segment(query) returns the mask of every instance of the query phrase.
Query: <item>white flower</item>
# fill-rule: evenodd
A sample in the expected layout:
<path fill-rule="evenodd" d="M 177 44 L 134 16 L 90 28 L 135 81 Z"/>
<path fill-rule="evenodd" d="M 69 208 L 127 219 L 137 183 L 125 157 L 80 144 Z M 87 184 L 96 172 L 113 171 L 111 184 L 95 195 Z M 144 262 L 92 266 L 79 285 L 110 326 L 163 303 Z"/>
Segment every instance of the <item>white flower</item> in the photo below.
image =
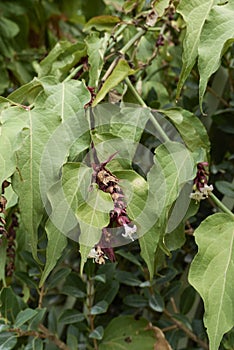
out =
<path fill-rule="evenodd" d="M 133 227 L 128 226 L 130 225 L 125 224 L 123 225 L 124 227 L 125 232 L 121 235 L 125 238 L 130 238 L 133 242 L 134 240 L 134 238 L 132 236 L 135 232 L 136 234 L 137 228 L 135 224 Z"/>
<path fill-rule="evenodd" d="M 213 185 L 209 185 L 205 184 L 204 187 L 201 188 L 200 191 L 198 190 L 195 191 L 190 194 L 190 198 L 195 200 L 196 202 L 200 202 L 200 201 L 205 199 L 208 198 L 209 194 L 213 191 Z"/>
<path fill-rule="evenodd" d="M 96 263 L 101 264 L 105 264 L 105 259 L 108 259 L 106 255 L 104 253 L 99 246 L 96 247 L 91 249 L 89 253 L 88 258 L 93 258 Z"/>
<path fill-rule="evenodd" d="M 205 184 L 203 188 L 202 187 L 200 191 L 202 192 L 206 199 L 213 190 L 213 185 L 209 185 Z"/>

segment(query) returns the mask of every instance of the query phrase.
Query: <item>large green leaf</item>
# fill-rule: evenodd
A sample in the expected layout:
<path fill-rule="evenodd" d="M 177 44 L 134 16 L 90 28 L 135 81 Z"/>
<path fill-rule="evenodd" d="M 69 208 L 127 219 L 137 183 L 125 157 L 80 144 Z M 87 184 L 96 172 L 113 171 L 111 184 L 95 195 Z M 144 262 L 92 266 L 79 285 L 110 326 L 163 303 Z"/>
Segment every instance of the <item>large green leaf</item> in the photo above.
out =
<path fill-rule="evenodd" d="M 131 316 L 120 316 L 112 320 L 107 327 L 104 332 L 104 336 L 100 345 L 99 346 L 99 350 L 115 350 L 119 349 L 124 350 L 140 350 L 142 349 L 147 350 L 151 350 L 155 347 L 156 340 L 154 336 L 154 332 L 151 330 L 147 330 L 148 321 L 142 318 L 137 320 Z"/>
<path fill-rule="evenodd" d="M 190 270 L 189 277 L 189 281 L 194 288 L 198 291 L 204 301 L 205 311 L 204 323 L 207 328 L 210 344 L 210 350 L 218 350 L 223 334 L 230 330 L 234 325 L 234 303 L 233 286 L 234 264 L 234 222 L 228 214 L 218 213 L 207 217 L 195 231 L 195 239 L 198 246 L 198 252 L 193 261 Z"/>
<path fill-rule="evenodd" d="M 93 87 L 97 87 L 98 85 L 99 79 L 104 62 L 104 54 L 108 43 L 109 37 L 109 36 L 106 32 L 103 37 L 99 38 L 99 33 L 95 32 L 91 32 L 89 36 L 85 39 L 85 42 L 87 46 L 88 59 L 90 67 L 89 72 L 89 86 Z"/>
<path fill-rule="evenodd" d="M 22 140 L 21 133 L 23 128 L 27 126 L 28 122 L 28 111 L 22 108 L 16 107 L 10 107 L 4 110 L 3 110 L 0 116 L 0 147 L 1 151 L 0 158 L 1 163 L 0 172 L 0 184 L 5 180 L 12 175 L 16 168 L 16 161 L 15 154 L 16 150 L 21 146 Z"/>
<path fill-rule="evenodd" d="M 221 3 L 220 5 L 218 0 L 194 0 L 190 1 L 182 0 L 176 10 L 183 16 L 187 26 L 186 33 L 183 43 L 183 65 L 181 74 L 177 89 L 177 96 L 179 95 L 183 85 L 194 65 L 198 56 L 198 66 L 200 77 L 199 98 L 201 110 L 202 110 L 202 101 L 209 77 L 219 68 L 222 56 L 231 45 L 234 40 L 234 20 L 233 14 L 234 6 L 233 2 Z"/>
<path fill-rule="evenodd" d="M 68 41 L 62 41 L 57 43 L 54 47 L 49 53 L 40 63 L 37 67 L 38 77 L 41 78 L 50 75 L 56 76 L 57 81 L 61 81 L 64 78 L 71 68 L 78 64 L 82 57 L 86 56 L 86 48 L 84 44 L 79 42 L 75 43 L 71 43 Z"/>
<path fill-rule="evenodd" d="M 106 80 L 101 88 L 97 94 L 95 99 L 93 103 L 93 107 L 97 105 L 100 101 L 102 101 L 109 91 L 116 86 L 128 76 L 134 73 L 134 70 L 131 69 L 127 61 L 126 60 L 121 58 L 113 70 L 110 75 Z"/>
<path fill-rule="evenodd" d="M 98 243 L 99 239 L 101 238 L 102 228 L 106 227 L 109 224 L 110 218 L 109 214 L 112 209 L 113 211 L 113 201 L 109 193 L 104 192 L 95 187 L 93 187 L 92 191 L 88 195 L 86 201 L 79 206 L 76 213 L 80 226 L 81 232 L 79 240 L 81 244 L 91 248 Z"/>
<path fill-rule="evenodd" d="M 25 137 L 23 145 L 17 153 L 17 164 L 18 172 L 15 173 L 13 180 L 13 187 L 19 198 L 19 205 L 21 213 L 21 218 L 25 228 L 28 232 L 29 240 L 34 258 L 37 258 L 37 232 L 39 224 L 42 218 L 44 207 L 41 198 L 39 182 L 41 158 L 45 145 L 54 129 L 59 125 L 59 118 L 48 110 L 40 109 L 36 108 L 28 111 L 28 126 L 26 131 L 25 129 Z"/>
<path fill-rule="evenodd" d="M 52 210 L 50 216 L 50 218 L 54 225 L 64 234 L 75 240 L 78 240 L 79 229 L 78 222 L 76 215 L 77 208 L 86 201 L 90 188 L 93 170 L 84 164 L 80 163 L 66 163 L 62 169 L 62 179 L 56 183 L 49 189 L 48 193 L 48 197 Z"/>
<path fill-rule="evenodd" d="M 166 115 L 173 124 L 174 124 L 181 136 L 188 149 L 191 151 L 196 163 L 203 161 L 206 159 L 209 152 L 210 144 L 206 129 L 200 120 L 192 113 L 186 110 L 179 108 L 170 108 L 172 109 L 162 110 L 158 111 Z"/>
<path fill-rule="evenodd" d="M 212 8 L 206 21 L 202 32 L 198 49 L 198 67 L 200 75 L 199 98 L 201 107 L 202 101 L 206 88 L 209 77 L 219 68 L 221 61 L 221 57 L 232 44 L 234 41 L 234 5 L 233 1 L 229 1 L 224 5 L 217 5 Z"/>
<path fill-rule="evenodd" d="M 65 248 L 67 244 L 67 240 L 64 234 L 56 227 L 53 224 L 49 219 L 46 224 L 46 227 L 45 227 L 47 235 L 48 241 L 46 252 L 46 262 L 41 278 L 39 286 L 39 288 L 43 285 L 49 274 L 55 266 L 58 260 L 61 256 L 63 251 Z"/>
<path fill-rule="evenodd" d="M 182 0 L 177 8 L 177 12 L 182 15 L 187 26 L 186 33 L 185 37 L 183 41 L 183 55 L 182 57 L 183 61 L 183 65 L 180 77 L 177 88 L 177 95 L 179 95 L 183 85 L 194 65 L 198 54 L 198 48 L 203 27 L 206 20 L 212 7 L 217 1 L 215 0 L 193 0 L 189 1 L 185 0 Z"/>
<path fill-rule="evenodd" d="M 42 80 L 44 91 L 42 95 L 36 100 L 34 109 L 27 111 L 28 115 L 28 124 L 23 145 L 17 153 L 17 157 L 18 161 L 17 166 L 19 171 L 14 175 L 14 188 L 19 197 L 19 203 L 21 211 L 22 221 L 29 235 L 29 239 L 34 257 L 36 258 L 37 242 L 37 230 L 42 217 L 45 202 L 45 198 L 41 199 L 45 193 L 40 192 L 43 190 L 47 193 L 47 189 L 42 180 L 42 175 L 44 175 L 46 185 L 51 186 L 55 180 L 58 180 L 60 168 L 64 162 L 70 147 L 73 142 L 72 135 L 67 135 L 66 130 L 74 126 L 76 121 L 79 123 L 77 114 L 89 100 L 90 95 L 83 83 L 78 81 L 61 83 L 54 85 L 50 85 L 46 79 Z M 55 131 L 59 126 L 62 120 L 64 122 L 73 116 L 77 119 L 71 126 L 68 122 L 61 131 L 59 141 L 54 134 Z M 49 145 L 48 141 L 51 141 L 50 154 L 46 153 L 47 157 L 46 160 L 43 152 L 48 151 Z M 78 129 L 77 134 L 82 133 L 82 130 Z M 46 109 L 42 108 L 42 104 L 46 106 Z M 56 141 L 60 143 L 58 148 Z M 82 113 L 81 118 L 84 118 Z"/>
<path fill-rule="evenodd" d="M 45 93 L 47 97 L 45 103 L 47 110 L 50 110 L 50 113 L 57 113 L 60 117 L 63 122 L 67 119 L 75 116 L 78 111 L 83 108 L 85 104 L 89 102 L 90 98 L 90 94 L 83 82 L 79 81 L 68 81 L 52 85 L 48 83 L 47 79 L 41 79 L 42 84 L 44 88 Z"/>
<path fill-rule="evenodd" d="M 179 143 L 171 141 L 161 145 L 156 149 L 155 156 L 155 163 L 150 170 L 148 177 L 149 191 L 148 207 L 154 210 L 153 223 L 148 231 L 140 238 L 141 254 L 143 258 L 146 262 L 152 279 L 153 275 L 155 262 L 155 254 L 158 244 L 163 238 L 166 232 L 166 228 L 170 209 L 172 205 L 179 195 L 180 191 L 186 183 L 194 177 L 193 169 L 194 165 L 190 152 L 186 149 L 184 145 Z"/>

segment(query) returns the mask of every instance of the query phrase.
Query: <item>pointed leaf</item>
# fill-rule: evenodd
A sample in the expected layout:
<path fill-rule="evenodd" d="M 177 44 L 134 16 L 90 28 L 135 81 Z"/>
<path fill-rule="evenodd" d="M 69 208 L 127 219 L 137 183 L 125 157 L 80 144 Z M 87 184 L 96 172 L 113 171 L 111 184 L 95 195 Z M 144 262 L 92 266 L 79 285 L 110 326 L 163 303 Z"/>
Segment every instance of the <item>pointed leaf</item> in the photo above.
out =
<path fill-rule="evenodd" d="M 58 117 L 50 113 L 50 111 L 40 110 L 35 108 L 35 109 L 28 111 L 28 127 L 24 134 L 26 134 L 23 146 L 21 148 L 17 153 L 18 163 L 17 162 L 18 172 L 14 174 L 13 183 L 13 187 L 19 198 L 19 205 L 21 213 L 21 218 L 29 236 L 29 240 L 34 258 L 37 259 L 37 232 L 39 224 L 42 218 L 44 207 L 41 198 L 39 183 L 39 179 L 42 153 L 47 142 L 52 132 L 58 125 L 59 121 Z"/>
<path fill-rule="evenodd" d="M 90 94 L 83 82 L 74 80 L 64 82 L 54 85 L 49 84 L 46 79 L 41 79 L 42 84 L 44 88 L 46 95 L 48 96 L 45 102 L 46 108 L 52 113 L 57 113 L 60 117 L 62 121 L 64 121 L 69 118 L 76 115 L 77 112 L 81 109 L 83 109 L 84 105 L 89 102 L 90 98 Z"/>
<path fill-rule="evenodd" d="M 234 303 L 233 286 L 234 264 L 234 222 L 228 214 L 217 213 L 204 220 L 195 232 L 195 237 L 198 248 L 198 253 L 193 261 L 191 265 L 189 276 L 189 281 L 201 296 L 204 302 L 205 312 L 204 322 L 206 327 L 210 342 L 210 350 L 217 350 L 224 334 L 230 330 L 234 324 Z"/>
<path fill-rule="evenodd" d="M 108 44 L 109 36 L 106 32 L 104 36 L 105 37 L 99 38 L 99 33 L 95 32 L 91 32 L 89 36 L 85 39 L 85 42 L 87 46 L 88 59 L 90 67 L 89 72 L 89 86 L 93 87 L 97 87 L 98 85 L 99 79 L 104 62 L 104 54 Z"/>
<path fill-rule="evenodd" d="M 201 121 L 192 113 L 186 110 L 179 108 L 173 108 L 165 110 L 158 110 L 167 116 L 177 129 L 186 145 L 188 149 L 192 152 L 196 162 L 197 163 L 205 160 L 209 152 L 210 146 L 210 142 L 205 128 Z"/>
<path fill-rule="evenodd" d="M 93 330 L 89 335 L 89 338 L 94 339 L 101 340 L 103 337 L 104 332 L 104 328 L 101 326 L 99 326 Z"/>
<path fill-rule="evenodd" d="M 4 110 L 3 110 L 0 116 L 0 150 L 1 148 L 0 161 L 1 165 L 0 170 L 0 183 L 1 183 L 12 175 L 16 168 L 16 163 L 15 152 L 20 148 L 22 141 L 21 133 L 23 128 L 28 125 L 28 111 L 22 108 L 18 107 L 10 107 Z"/>
<path fill-rule="evenodd" d="M 112 31 L 114 26 L 120 22 L 120 18 L 116 16 L 106 15 L 100 15 L 102 16 L 97 16 L 90 19 L 85 25 L 83 30 L 86 31 L 84 32 L 91 30 L 89 29 L 94 28 L 99 31 Z"/>
<path fill-rule="evenodd" d="M 200 106 L 202 106 L 202 101 L 206 88 L 209 77 L 219 68 L 221 61 L 222 56 L 232 44 L 234 41 L 234 3 L 231 1 L 223 5 L 217 5 L 212 8 L 206 21 L 201 35 L 198 51 L 199 58 L 198 59 L 198 67 L 200 75 L 199 96 Z"/>
<path fill-rule="evenodd" d="M 17 335 L 13 335 L 8 333 L 9 332 L 3 332 L 5 333 L 0 333 L 0 350 L 10 350 L 14 349 L 15 346 L 17 342 Z"/>
<path fill-rule="evenodd" d="M 150 170 L 148 176 L 149 190 L 150 188 L 148 203 L 149 208 L 154 209 L 154 221 L 153 226 L 151 220 L 151 228 L 139 240 L 141 248 L 141 255 L 146 262 L 152 279 L 153 276 L 155 260 L 155 253 L 160 239 L 166 232 L 166 227 L 168 220 L 169 211 L 172 205 L 179 195 L 181 188 L 190 180 L 194 177 L 194 163 L 189 152 L 184 145 L 179 143 L 170 141 L 163 144 L 158 147 L 155 152 L 155 163 Z M 189 206 L 190 199 L 188 197 L 188 201 L 187 205 Z"/>
<path fill-rule="evenodd" d="M 18 328 L 20 327 L 35 316 L 37 314 L 37 310 L 32 310 L 34 309 L 27 308 L 26 310 L 20 311 L 16 318 L 14 326 L 16 327 L 14 328 Z"/>
<path fill-rule="evenodd" d="M 189 1 L 185 0 L 182 0 L 177 8 L 177 12 L 182 15 L 187 26 L 186 33 L 185 37 L 183 41 L 183 54 L 182 58 L 183 62 L 183 65 L 179 81 L 177 87 L 177 97 L 179 96 L 183 85 L 194 65 L 198 54 L 198 48 L 200 40 L 201 33 L 205 22 L 213 5 L 215 4 L 216 0 L 193 0 Z"/>
<path fill-rule="evenodd" d="M 99 302 L 93 306 L 92 307 L 90 311 L 90 314 L 93 315 L 98 315 L 106 312 L 108 308 L 108 304 L 105 300 Z"/>
<path fill-rule="evenodd" d="M 165 11 L 165 9 L 169 7 L 169 5 L 170 1 L 168 0 L 155 0 L 153 3 L 153 7 L 160 18 L 161 17 L 162 17 Z"/>
<path fill-rule="evenodd" d="M 93 107 L 97 105 L 99 102 L 103 100 L 106 95 L 110 90 L 116 86 L 128 76 L 134 73 L 134 70 L 131 69 L 128 63 L 125 59 L 120 59 L 110 75 L 106 80 L 100 90 L 97 94 L 95 99 L 92 105 Z"/>
<path fill-rule="evenodd" d="M 60 315 L 59 320 L 59 322 L 65 324 L 71 324 L 83 321 L 85 317 L 84 314 L 75 310 L 66 310 Z"/>
<path fill-rule="evenodd" d="M 45 58 L 41 61 L 39 66 L 37 67 L 38 77 L 41 78 L 45 76 L 52 75 L 56 77 L 57 81 L 60 81 L 64 79 L 71 68 L 78 64 L 82 57 L 86 56 L 86 49 L 84 43 L 79 42 L 73 43 L 66 41 L 58 42 Z"/>
<path fill-rule="evenodd" d="M 39 286 L 39 288 L 41 288 L 48 276 L 55 266 L 58 260 L 61 256 L 67 244 L 67 240 L 66 236 L 57 229 L 49 219 L 46 224 L 46 227 L 45 227 L 47 235 L 48 241 L 46 252 L 46 262 L 41 278 Z"/>

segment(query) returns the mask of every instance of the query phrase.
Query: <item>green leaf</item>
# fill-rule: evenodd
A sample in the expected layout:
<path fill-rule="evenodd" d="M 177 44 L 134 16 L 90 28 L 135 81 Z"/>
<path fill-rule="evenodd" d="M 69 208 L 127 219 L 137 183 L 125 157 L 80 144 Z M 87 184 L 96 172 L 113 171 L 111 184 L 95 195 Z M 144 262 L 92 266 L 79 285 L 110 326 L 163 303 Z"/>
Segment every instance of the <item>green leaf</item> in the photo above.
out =
<path fill-rule="evenodd" d="M 168 222 L 169 212 L 172 205 L 179 195 L 180 191 L 186 183 L 194 177 L 194 163 L 190 153 L 183 144 L 169 141 L 159 146 L 155 152 L 155 163 L 148 174 L 149 193 L 148 206 L 148 212 L 153 209 L 153 212 L 149 221 L 150 225 L 149 229 L 139 240 L 141 248 L 141 255 L 146 262 L 150 273 L 150 277 L 153 277 L 155 261 L 155 253 L 160 240 L 163 241 L 163 237 L 166 232 L 166 227 Z M 188 198 L 188 206 L 190 201 Z"/>
<path fill-rule="evenodd" d="M 17 342 L 17 335 L 13 335 L 8 333 L 9 332 L 3 332 L 5 333 L 0 333 L 0 350 L 10 350 L 14 349 L 15 346 Z"/>
<path fill-rule="evenodd" d="M 132 294 L 130 294 L 123 298 L 124 305 L 125 304 L 132 307 L 139 308 L 143 308 L 147 306 L 148 304 L 147 298 L 142 295 Z"/>
<path fill-rule="evenodd" d="M 6 263 L 6 256 L 7 244 L 7 240 L 5 238 L 1 237 L 0 252 L 0 259 L 1 263 L 0 264 L 0 281 L 2 281 L 4 287 L 6 287 L 5 273 L 6 273 L 5 269 Z"/>
<path fill-rule="evenodd" d="M 84 314 L 81 313 L 75 310 L 66 310 L 60 315 L 59 320 L 59 322 L 65 324 L 70 324 L 77 323 L 83 321 L 85 317 Z"/>
<path fill-rule="evenodd" d="M 15 37 L 18 33 L 19 32 L 19 28 L 17 24 L 13 21 L 7 18 L 1 16 L 0 23 L 0 28 L 1 36 L 2 36 L 8 39 Z"/>
<path fill-rule="evenodd" d="M 86 47 L 87 45 L 88 61 L 90 66 L 89 73 L 89 86 L 93 87 L 97 87 L 104 62 L 104 56 L 107 46 L 109 38 L 109 34 L 105 33 L 104 37 L 99 38 L 99 33 L 95 32 L 91 32 L 89 36 L 85 39 Z"/>
<path fill-rule="evenodd" d="M 14 326 L 16 327 L 14 328 L 19 328 L 24 324 L 34 317 L 36 314 L 37 316 L 37 310 L 32 310 L 34 309 L 27 308 L 26 310 L 20 311 L 16 318 Z"/>
<path fill-rule="evenodd" d="M 89 338 L 94 339 L 101 340 L 103 338 L 104 332 L 104 328 L 101 326 L 99 326 L 93 330 L 89 335 Z"/>
<path fill-rule="evenodd" d="M 223 5 L 217 5 L 212 8 L 208 16 L 201 34 L 200 41 L 198 49 L 198 67 L 200 75 L 199 95 L 200 107 L 202 107 L 202 101 L 206 88 L 208 80 L 213 73 L 218 69 L 221 63 L 221 58 L 234 41 L 234 3 L 230 1 Z"/>
<path fill-rule="evenodd" d="M 193 0 L 188 2 L 187 0 L 182 0 L 177 8 L 177 12 L 181 14 L 187 26 L 186 33 L 185 37 L 183 41 L 183 54 L 182 58 L 183 62 L 183 65 L 179 81 L 177 87 L 177 98 L 181 91 L 183 85 L 194 65 L 198 54 L 198 48 L 200 40 L 201 33 L 205 22 L 206 21 L 210 11 L 216 0 L 206 0 L 208 1 L 198 0 L 199 1 Z"/>
<path fill-rule="evenodd" d="M 51 275 L 51 276 L 48 282 L 48 288 L 51 289 L 57 286 L 58 284 L 59 283 L 65 279 L 71 272 L 72 271 L 71 268 L 65 267 L 63 268 L 61 268 Z"/>
<path fill-rule="evenodd" d="M 28 115 L 28 126 L 26 131 L 25 129 L 25 138 L 24 143 L 21 148 L 17 153 L 18 162 L 17 163 L 18 172 L 14 174 L 13 183 L 13 187 L 19 198 L 19 205 L 21 213 L 21 218 L 25 228 L 28 233 L 29 240 L 34 258 L 38 260 L 37 255 L 37 231 L 43 215 L 44 208 L 41 197 L 39 181 L 42 155 L 45 145 L 54 129 L 59 125 L 59 120 L 57 116 L 50 112 L 50 110 L 42 110 L 34 108 L 36 109 L 27 111 Z"/>
<path fill-rule="evenodd" d="M 128 63 L 125 59 L 120 59 L 115 67 L 112 72 L 106 80 L 97 94 L 95 99 L 92 105 L 93 107 L 97 105 L 100 101 L 102 101 L 109 91 L 116 86 L 121 82 L 129 75 L 133 74 L 135 72 L 130 67 Z"/>
<path fill-rule="evenodd" d="M 210 142 L 205 128 L 201 121 L 192 113 L 186 110 L 179 108 L 170 108 L 172 109 L 158 110 L 168 117 L 170 121 L 174 124 L 181 136 L 188 149 L 192 152 L 196 163 L 203 161 L 206 159 L 210 149 Z"/>
<path fill-rule="evenodd" d="M 78 64 L 82 57 L 86 56 L 86 49 L 84 43 L 76 42 L 78 43 L 71 43 L 68 41 L 62 41 L 57 43 L 54 47 L 49 53 L 40 63 L 37 67 L 38 77 L 41 78 L 49 75 L 53 75 L 59 81 L 63 80 L 66 76 L 70 69 L 74 67 L 77 63 Z"/>
<path fill-rule="evenodd" d="M 42 323 L 47 311 L 47 309 L 46 308 L 42 308 L 40 309 L 36 309 L 37 313 L 30 321 L 29 324 L 29 329 L 32 330 L 38 330 L 38 325 Z"/>
<path fill-rule="evenodd" d="M 108 304 L 105 300 L 99 302 L 93 306 L 92 307 L 90 311 L 90 314 L 93 315 L 98 315 L 106 312 L 108 308 Z"/>
<path fill-rule="evenodd" d="M 16 316 L 20 310 L 19 304 L 16 296 L 11 287 L 6 287 L 8 288 L 3 288 L 0 295 L 0 310 L 1 314 L 5 319 L 11 321 L 9 322 L 14 322 Z"/>
<path fill-rule="evenodd" d="M 25 84 L 14 91 L 8 96 L 8 99 L 14 101 L 14 102 L 24 104 L 29 103 L 32 104 L 35 98 L 39 93 L 39 92 L 43 90 L 43 88 L 41 82 L 36 78 L 33 79 L 33 80 L 26 84 Z"/>
<path fill-rule="evenodd" d="M 148 321 L 142 318 L 138 320 L 131 316 L 119 316 L 121 317 L 114 318 L 109 324 L 105 330 L 103 339 L 99 347 L 100 350 L 114 350 L 118 349 L 125 350 L 153 350 L 156 341 L 153 330 L 147 330 Z"/>
<path fill-rule="evenodd" d="M 163 312 L 164 308 L 165 308 L 164 304 L 164 300 L 163 299 L 159 293 L 154 293 L 154 294 L 150 296 L 149 301 L 149 305 L 151 309 L 157 312 Z"/>
<path fill-rule="evenodd" d="M 162 17 L 165 11 L 165 9 L 169 7 L 169 5 L 170 1 L 168 0 L 155 0 L 153 3 L 153 7 L 160 18 L 161 17 Z"/>
<path fill-rule="evenodd" d="M 79 239 L 80 245 L 80 250 L 82 258 L 82 265 L 86 260 L 92 247 L 97 244 L 101 237 L 102 232 L 102 228 L 107 226 L 109 224 L 110 218 L 109 214 L 112 209 L 113 211 L 113 202 L 111 197 L 109 193 L 103 192 L 96 187 L 93 187 L 92 191 L 88 195 L 86 201 L 78 207 L 76 214 L 79 221 L 81 232 Z"/>
<path fill-rule="evenodd" d="M 219 180 L 221 181 L 216 181 L 215 184 L 216 187 L 219 191 L 220 192 L 225 195 L 231 198 L 234 198 L 234 184 L 226 181 L 223 181 Z"/>
<path fill-rule="evenodd" d="M 48 242 L 46 252 L 46 263 L 40 280 L 39 287 L 40 288 L 41 288 L 48 276 L 55 266 L 58 260 L 61 256 L 67 244 L 67 239 L 64 234 L 59 231 L 57 227 L 55 227 L 51 221 L 49 219 L 46 224 L 45 229 L 47 234 Z"/>
<path fill-rule="evenodd" d="M 10 107 L 4 110 L 3 110 L 0 116 L 0 147 L 1 151 L 0 158 L 1 163 L 0 172 L 0 183 L 1 183 L 12 175 L 16 168 L 16 160 L 15 155 L 16 151 L 20 148 L 22 141 L 21 133 L 23 128 L 27 127 L 28 119 L 28 112 L 22 108 L 16 107 Z"/>
<path fill-rule="evenodd" d="M 71 117 L 76 116 L 79 110 L 83 109 L 84 105 L 89 102 L 90 98 L 90 94 L 83 82 L 74 80 L 64 82 L 53 85 L 47 82 L 47 79 L 40 79 L 40 80 L 44 88 L 45 93 L 47 97 L 45 102 L 46 108 L 51 113 L 55 113 L 60 117 L 62 122 Z"/>
<path fill-rule="evenodd" d="M 198 246 L 198 252 L 191 265 L 189 276 L 189 281 L 201 296 L 204 302 L 205 312 L 204 321 L 210 341 L 210 350 L 218 350 L 223 334 L 230 330 L 234 324 L 234 308 L 233 285 L 234 263 L 234 222 L 228 214 L 218 213 L 210 216 L 202 222 L 195 232 L 195 239 Z"/>
<path fill-rule="evenodd" d="M 146 124 L 150 117 L 150 111 L 148 108 L 144 108 L 137 106 L 126 105 L 121 107 L 120 113 L 116 114 L 113 114 L 110 123 L 110 128 L 111 134 L 115 135 L 122 138 L 124 140 L 130 140 L 134 142 L 139 142 L 144 129 Z"/>
<path fill-rule="evenodd" d="M 196 298 L 197 293 L 196 292 L 192 286 L 189 286 L 185 288 L 181 296 L 180 301 L 180 312 L 184 314 L 187 314 L 191 310 Z"/>
<path fill-rule="evenodd" d="M 120 22 L 120 18 L 116 16 L 107 15 L 103 15 L 101 16 L 97 16 L 90 19 L 85 25 L 83 30 L 86 32 L 90 30 L 92 28 L 94 28 L 99 31 L 109 31 L 111 32 L 114 26 Z"/>

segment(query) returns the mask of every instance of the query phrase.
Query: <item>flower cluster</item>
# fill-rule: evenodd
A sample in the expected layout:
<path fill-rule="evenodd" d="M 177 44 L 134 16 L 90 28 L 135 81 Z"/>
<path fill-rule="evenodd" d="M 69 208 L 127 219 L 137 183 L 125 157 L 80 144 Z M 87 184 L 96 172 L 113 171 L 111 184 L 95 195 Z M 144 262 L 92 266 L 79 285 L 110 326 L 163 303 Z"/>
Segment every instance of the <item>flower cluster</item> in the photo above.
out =
<path fill-rule="evenodd" d="M 201 200 L 206 199 L 213 190 L 213 185 L 208 185 L 208 176 L 209 174 L 204 167 L 210 165 L 206 162 L 202 162 L 197 164 L 197 172 L 196 176 L 194 180 L 193 192 L 190 194 L 190 198 L 191 198 L 197 201 L 195 202 L 200 202 Z"/>
<path fill-rule="evenodd" d="M 101 264 L 105 263 L 105 258 L 109 258 L 111 261 L 115 261 L 115 257 L 114 252 L 112 246 L 114 242 L 115 238 L 112 233 L 111 229 L 116 228 L 122 228 L 123 230 L 122 237 L 127 239 L 134 240 L 133 235 L 136 233 L 137 229 L 136 225 L 133 224 L 128 216 L 127 211 L 127 206 L 125 200 L 124 194 L 119 184 L 119 179 L 114 175 L 105 167 L 108 162 L 116 155 L 114 154 L 106 161 L 102 163 L 98 164 L 93 164 L 94 173 L 93 174 L 93 179 L 98 185 L 99 189 L 106 193 L 110 193 L 114 204 L 114 209 L 110 213 L 110 221 L 108 226 L 102 229 L 102 235 L 101 239 L 95 248 L 91 250 L 89 257 L 93 257 L 97 263 Z"/>

